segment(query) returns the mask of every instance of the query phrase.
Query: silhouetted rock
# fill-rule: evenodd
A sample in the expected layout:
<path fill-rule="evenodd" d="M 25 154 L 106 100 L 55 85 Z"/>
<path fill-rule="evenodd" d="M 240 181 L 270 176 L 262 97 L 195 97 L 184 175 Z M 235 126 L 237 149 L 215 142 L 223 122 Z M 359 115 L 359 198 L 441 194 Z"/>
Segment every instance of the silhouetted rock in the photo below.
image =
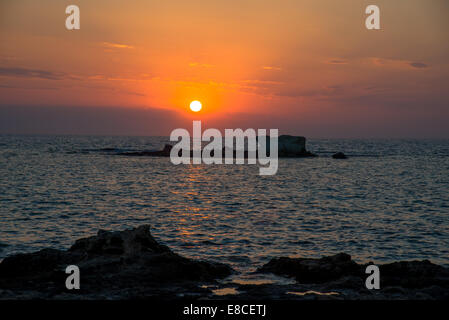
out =
<path fill-rule="evenodd" d="M 273 259 L 256 271 L 260 273 L 271 273 L 294 278 L 293 283 L 283 284 L 232 284 L 239 294 L 221 297 L 213 295 L 212 290 L 202 285 L 207 284 L 219 288 L 227 285 L 214 281 L 230 275 L 233 271 L 229 266 L 223 264 L 187 259 L 171 251 L 167 246 L 159 244 L 150 234 L 148 224 L 131 230 L 112 232 L 100 230 L 96 236 L 80 239 L 68 250 L 44 249 L 34 253 L 13 255 L 4 259 L 0 264 L 0 299 L 181 299 L 185 298 L 202 299 L 217 299 L 221 298 L 238 300 L 267 299 L 303 300 L 316 299 L 449 299 L 449 269 L 432 263 L 428 260 L 418 261 L 404 261 L 385 264 L 377 264 L 380 270 L 380 290 L 368 290 L 365 286 L 367 264 L 356 264 L 348 254 L 343 253 L 318 259 L 281 257 Z M 66 273 L 64 269 L 69 265 L 76 265 L 80 268 L 81 278 L 81 290 L 69 290 L 65 288 Z"/>
<path fill-rule="evenodd" d="M 283 276 L 294 277 L 298 283 L 312 285 L 312 289 L 322 292 L 331 291 L 336 291 L 350 298 L 366 297 L 375 299 L 449 299 L 449 269 L 432 263 L 428 260 L 418 261 L 403 261 L 385 264 L 378 264 L 380 275 L 380 290 L 366 290 L 365 281 L 368 276 L 365 272 L 366 268 L 370 264 L 356 264 L 348 254 L 341 253 L 336 255 L 318 259 L 302 258 L 290 258 L 286 257 L 274 258 L 256 271 L 260 273 L 271 273 Z"/>
<path fill-rule="evenodd" d="M 99 231 L 97 236 L 77 240 L 73 246 L 67 251 L 47 249 L 28 254 L 18 254 L 5 258 L 0 265 L 0 288 L 9 290 L 16 293 L 27 292 L 27 297 L 36 293 L 40 297 L 46 297 L 50 298 L 68 292 L 81 295 L 108 296 L 118 294 L 122 297 L 131 297 L 135 295 L 153 295 L 156 291 L 158 296 L 173 294 L 173 290 L 194 292 L 199 291 L 198 282 L 203 281 L 209 282 L 219 278 L 225 277 L 232 273 L 232 269 L 225 264 L 193 260 L 185 258 L 173 252 L 167 247 L 156 242 L 149 232 L 149 226 L 145 225 L 135 229 L 115 232 Z M 65 268 L 69 265 L 75 265 L 79 267 L 81 276 L 81 290 L 69 291 L 65 288 Z"/>
<path fill-rule="evenodd" d="M 165 144 L 163 149 L 159 151 L 143 151 L 127 152 L 123 152 L 117 153 L 117 155 L 126 156 L 144 156 L 163 157 L 169 157 L 170 155 L 171 150 L 173 146 L 169 144 Z"/>
<path fill-rule="evenodd" d="M 298 282 L 305 283 L 321 283 L 337 279 L 345 275 L 362 275 L 361 267 L 354 262 L 348 254 L 342 253 L 336 255 L 319 259 L 303 258 L 291 258 L 285 257 L 275 258 L 265 265 L 257 270 L 263 273 L 269 272 L 280 275 L 285 275 L 295 277 Z"/>
<path fill-rule="evenodd" d="M 281 155 L 296 155 L 305 154 L 306 152 L 306 141 L 305 137 L 300 136 L 282 135 L 281 135 L 278 140 L 278 153 Z"/>
<path fill-rule="evenodd" d="M 306 150 L 306 137 L 301 136 L 282 135 L 278 137 L 278 157 L 282 158 L 289 157 L 293 158 L 304 157 L 315 157 L 316 155 Z M 271 140 L 268 135 L 266 138 L 266 147 L 267 153 L 269 153 Z"/>
<path fill-rule="evenodd" d="M 347 157 L 344 153 L 340 152 L 338 152 L 334 154 L 333 153 L 332 158 L 337 159 L 347 159 Z"/>
<path fill-rule="evenodd" d="M 432 263 L 428 260 L 424 260 L 420 261 L 403 261 L 386 264 L 379 266 L 382 282 L 384 286 L 400 286 L 406 288 L 423 288 L 433 286 L 440 286 L 449 289 L 449 269 L 443 267 Z"/>
<path fill-rule="evenodd" d="M 318 156 L 306 150 L 305 144 L 306 140 L 305 137 L 299 136 L 281 135 L 278 139 L 278 157 L 282 158 L 291 157 L 289 158 L 312 157 Z M 161 151 L 143 151 L 123 152 L 117 153 L 117 155 L 124 156 L 137 156 L 160 157 L 170 157 L 171 150 L 173 146 L 167 143 Z M 270 151 L 270 137 L 266 135 L 266 154 L 269 155 Z M 227 152 L 235 158 L 240 154 L 236 150 L 232 150 Z M 244 149 L 243 152 L 243 158 L 246 160 L 249 156 L 248 150 Z M 222 147 L 222 157 L 227 156 L 226 147 Z M 190 153 L 190 157 L 193 157 L 193 152 L 191 149 Z M 213 156 L 215 152 L 211 151 L 211 156 Z M 181 156 L 181 150 L 179 150 L 179 156 Z M 255 156 L 257 157 L 258 153 L 257 149 Z M 259 137 L 257 137 L 258 142 Z"/>

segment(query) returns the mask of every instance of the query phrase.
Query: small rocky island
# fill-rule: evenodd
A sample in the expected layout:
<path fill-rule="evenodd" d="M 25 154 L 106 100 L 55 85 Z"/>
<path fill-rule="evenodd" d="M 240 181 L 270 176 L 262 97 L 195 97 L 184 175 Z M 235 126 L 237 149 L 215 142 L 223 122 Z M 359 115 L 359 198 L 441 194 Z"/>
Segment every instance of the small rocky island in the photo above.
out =
<path fill-rule="evenodd" d="M 169 300 L 189 298 L 194 299 L 279 299 L 283 300 L 304 299 L 449 299 L 449 269 L 432 263 L 428 260 L 418 261 L 403 261 L 380 265 L 381 285 L 380 290 L 368 290 L 365 286 L 365 269 L 368 264 L 356 264 L 348 254 L 343 253 L 319 259 L 282 257 L 273 259 L 258 269 L 255 273 L 270 273 L 294 279 L 293 284 L 228 284 L 218 281 L 236 272 L 232 268 L 222 263 L 202 261 L 182 257 L 164 245 L 159 244 L 152 236 L 148 224 L 134 229 L 114 232 L 100 230 L 96 236 L 77 240 L 73 246 L 67 250 L 45 249 L 32 253 L 11 255 L 0 262 L 0 299 L 160 299 Z M 66 275 L 65 268 L 69 265 L 77 265 L 81 273 L 81 290 L 68 290 L 65 286 Z M 216 296 L 211 288 L 220 289 L 230 289 L 235 294 Z"/>
<path fill-rule="evenodd" d="M 316 155 L 306 150 L 306 138 L 301 136 L 281 135 L 278 139 L 278 157 L 283 158 L 294 158 L 311 157 L 315 157 Z M 118 155 L 125 156 L 136 156 L 169 157 L 172 149 L 172 145 L 166 144 L 162 150 L 152 151 L 142 151 L 124 152 L 118 153 Z M 267 137 L 267 150 L 269 150 L 269 137 Z M 248 153 L 246 150 L 244 153 L 244 158 L 248 158 Z M 223 148 L 223 157 L 225 154 L 225 148 Z M 236 152 L 234 149 L 234 159 L 236 156 Z"/>

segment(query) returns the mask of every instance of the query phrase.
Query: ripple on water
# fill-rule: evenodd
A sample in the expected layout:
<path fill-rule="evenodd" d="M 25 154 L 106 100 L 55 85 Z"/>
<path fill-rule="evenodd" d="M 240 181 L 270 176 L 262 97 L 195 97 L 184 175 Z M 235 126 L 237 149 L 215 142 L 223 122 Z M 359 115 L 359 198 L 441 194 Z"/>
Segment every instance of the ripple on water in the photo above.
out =
<path fill-rule="evenodd" d="M 69 248 L 76 239 L 96 234 L 98 229 L 121 230 L 143 224 L 153 225 L 151 232 L 157 239 L 182 255 L 228 263 L 244 275 L 277 256 L 319 257 L 344 251 L 360 262 L 372 260 L 376 262 L 430 258 L 435 263 L 448 264 L 449 222 L 449 183 L 449 141 L 414 141 L 312 140 L 307 146 L 313 151 L 343 151 L 351 157 L 351 162 L 336 162 L 326 156 L 312 159 L 280 159 L 278 173 L 273 177 L 260 177 L 256 166 L 173 166 L 167 159 L 114 157 L 115 150 L 156 150 L 165 142 L 164 138 L 86 137 L 69 137 L 62 139 L 51 137 L 0 137 L 1 151 L 17 154 L 0 165 L 0 192 L 1 196 L 0 227 L 1 242 L 10 244 L 0 250 L 0 259 L 12 252 L 34 251 L 50 245 L 59 248 Z M 74 150 L 101 150 L 72 154 L 65 153 Z M 370 157 L 357 157 L 357 155 L 374 155 Z"/>
<path fill-rule="evenodd" d="M 224 288 L 221 288 L 212 290 L 213 293 L 218 296 L 232 295 L 236 295 L 240 293 L 236 288 L 232 287 L 228 287 Z"/>
<path fill-rule="evenodd" d="M 324 292 L 312 291 L 298 292 L 294 291 L 290 291 L 285 293 L 299 296 L 314 295 L 329 296 L 340 295 L 340 293 L 336 292 Z"/>

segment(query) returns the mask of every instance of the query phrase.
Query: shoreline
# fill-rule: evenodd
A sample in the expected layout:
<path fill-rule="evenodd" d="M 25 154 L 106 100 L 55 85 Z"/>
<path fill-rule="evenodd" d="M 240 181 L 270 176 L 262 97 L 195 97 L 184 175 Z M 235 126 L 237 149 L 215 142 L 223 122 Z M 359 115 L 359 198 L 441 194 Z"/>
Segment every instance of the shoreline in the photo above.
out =
<path fill-rule="evenodd" d="M 369 274 L 365 274 L 366 267 L 373 263 L 359 264 L 352 260 L 350 255 L 343 253 L 318 259 L 281 257 L 272 259 L 267 263 L 259 267 L 254 274 L 263 274 L 270 273 L 288 280 L 285 284 L 272 283 L 226 282 L 227 277 L 239 274 L 231 266 L 222 263 L 186 258 L 175 253 L 167 246 L 159 244 L 151 235 L 149 224 L 132 229 L 123 231 L 108 231 L 100 230 L 96 236 L 79 239 L 69 250 L 43 249 L 37 252 L 11 255 L 0 261 L 0 300 L 21 299 L 77 300 L 106 299 L 120 300 L 139 299 L 174 300 L 189 298 L 210 300 L 219 299 L 243 300 L 254 299 L 283 300 L 313 300 L 317 299 L 334 300 L 378 300 L 413 299 L 436 300 L 449 299 L 449 268 L 434 264 L 427 260 L 417 261 L 401 261 L 378 265 L 380 270 L 380 290 L 367 290 L 364 283 Z M 81 290 L 69 290 L 65 288 L 65 281 L 68 276 L 64 271 L 68 265 L 79 265 L 81 277 Z"/>

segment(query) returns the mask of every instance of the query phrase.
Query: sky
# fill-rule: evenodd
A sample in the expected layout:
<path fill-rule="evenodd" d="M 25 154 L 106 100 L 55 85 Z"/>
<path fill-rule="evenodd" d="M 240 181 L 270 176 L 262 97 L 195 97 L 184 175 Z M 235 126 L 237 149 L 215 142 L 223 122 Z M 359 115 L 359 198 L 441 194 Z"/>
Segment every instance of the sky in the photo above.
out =
<path fill-rule="evenodd" d="M 1 0 L 0 5 L 0 133 L 25 134 L 169 135 L 174 128 L 192 128 L 192 120 L 201 120 L 204 127 L 223 128 L 278 128 L 281 134 L 301 135 L 313 138 L 449 138 L 449 3 L 445 0 L 338 0 L 219 0 L 199 1 L 171 0 L 163 1 L 141 0 L 126 1 L 112 0 Z M 367 30 L 365 26 L 365 8 L 371 4 L 379 5 L 381 30 Z M 67 30 L 65 8 L 72 3 L 80 8 L 81 30 Z M 204 109 L 197 114 L 189 110 L 191 100 L 201 100 Z"/>

